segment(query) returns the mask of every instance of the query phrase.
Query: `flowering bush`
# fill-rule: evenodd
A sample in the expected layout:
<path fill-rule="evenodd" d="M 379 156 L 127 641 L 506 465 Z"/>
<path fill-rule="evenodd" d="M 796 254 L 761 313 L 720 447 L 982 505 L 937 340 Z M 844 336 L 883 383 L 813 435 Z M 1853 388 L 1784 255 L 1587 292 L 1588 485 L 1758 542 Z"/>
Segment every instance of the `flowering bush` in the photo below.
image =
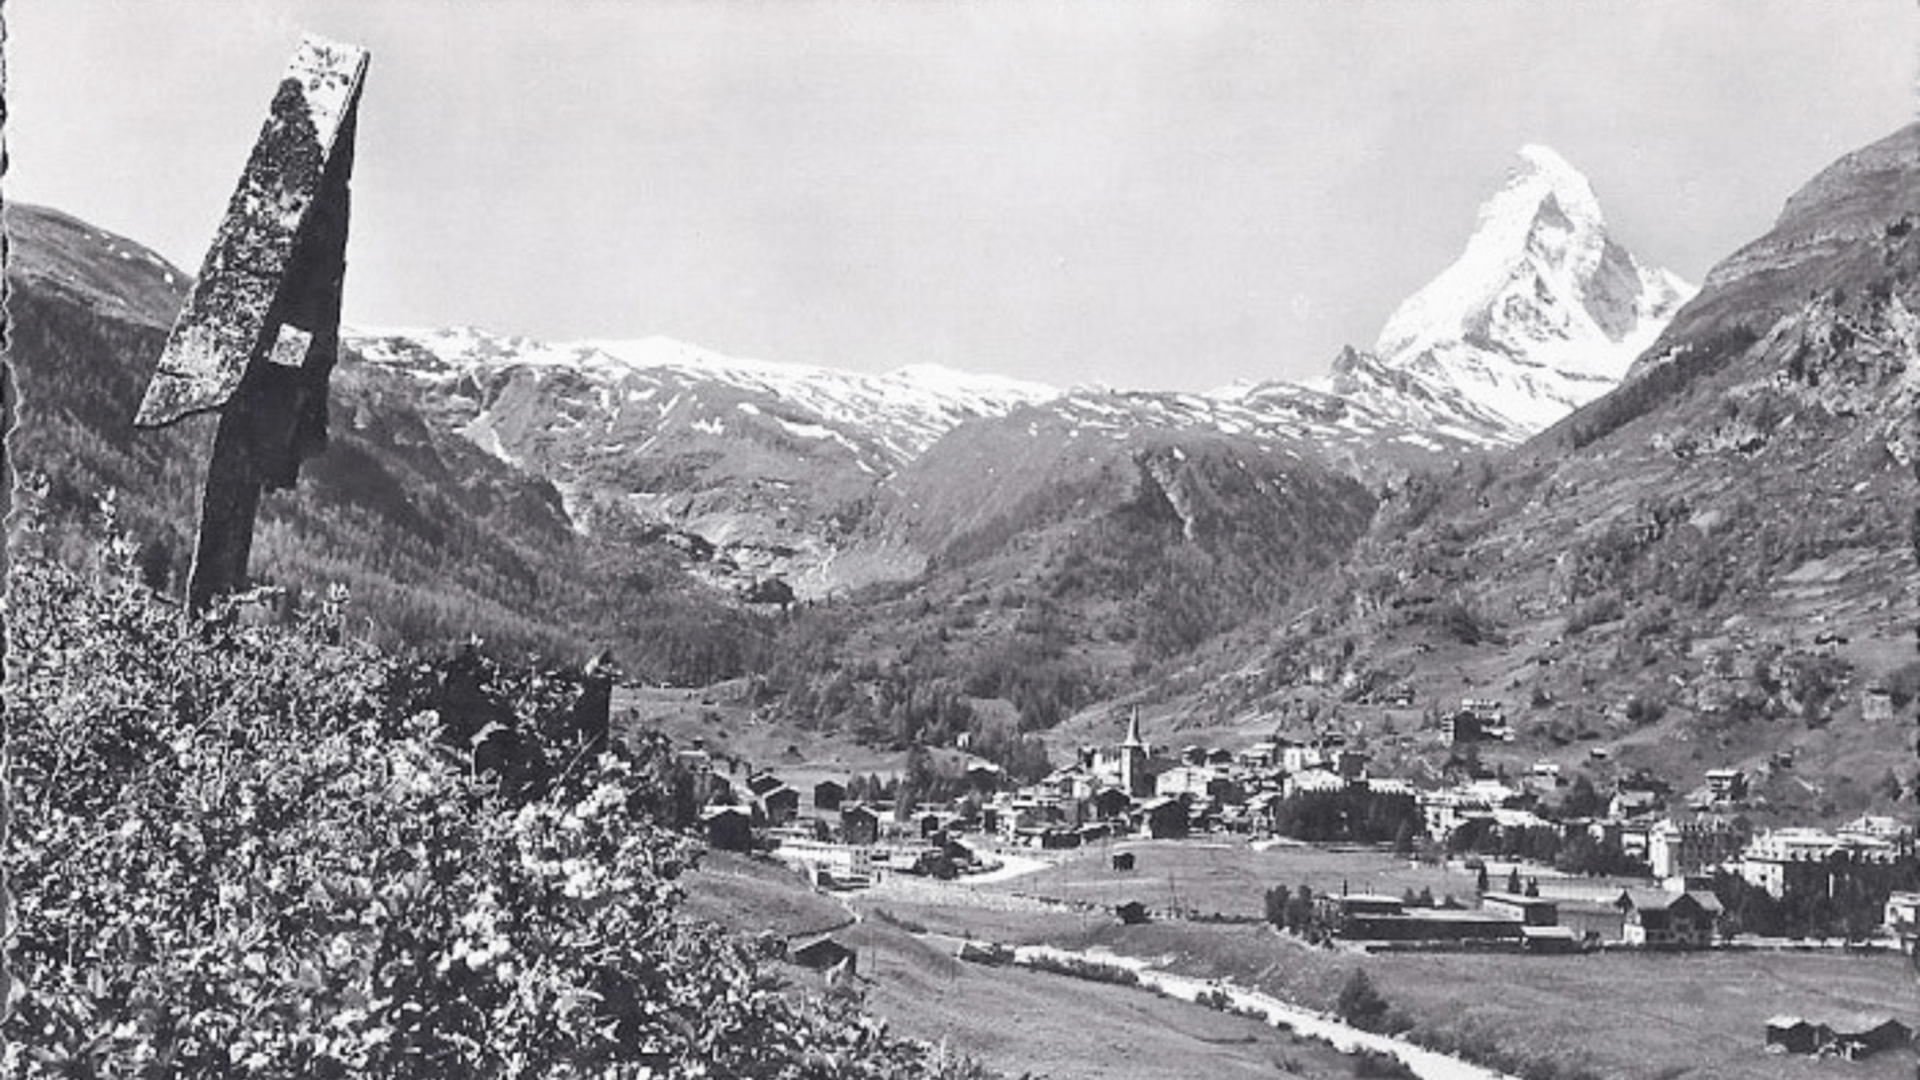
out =
<path fill-rule="evenodd" d="M 974 1074 L 921 1043 L 893 1039 L 846 1003 L 799 997 L 758 966 L 750 944 L 676 916 L 677 878 L 699 854 L 695 844 L 643 813 L 661 747 L 607 751 L 533 797 L 503 799 L 499 783 L 443 737 L 445 717 L 407 708 L 400 662 L 362 646 L 329 644 L 318 628 L 287 631 L 220 617 L 190 623 L 137 584 L 112 543 L 97 569 L 77 574 L 26 544 L 16 545 L 7 615 L 12 813 L 5 854 L 17 899 L 10 952 L 17 996 L 1 1030 L 0 1077 L 638 1077 L 653 1076 L 886 1077 Z"/>

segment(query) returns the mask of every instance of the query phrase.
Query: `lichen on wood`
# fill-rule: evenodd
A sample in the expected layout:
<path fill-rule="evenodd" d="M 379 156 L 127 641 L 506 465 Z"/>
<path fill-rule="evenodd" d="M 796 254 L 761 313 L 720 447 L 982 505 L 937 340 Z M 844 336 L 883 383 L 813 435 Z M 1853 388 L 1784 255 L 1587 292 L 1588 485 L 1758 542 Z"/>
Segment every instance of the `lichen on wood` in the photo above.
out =
<path fill-rule="evenodd" d="M 279 341 L 279 327 L 269 323 L 290 276 L 308 217 L 319 198 L 342 133 L 348 133 L 345 154 L 351 155 L 351 130 L 367 59 L 365 49 L 304 38 L 276 91 L 266 120 L 195 284 L 183 308 L 134 421 L 138 426 L 161 426 L 224 405 L 238 390 L 251 362 Z"/>

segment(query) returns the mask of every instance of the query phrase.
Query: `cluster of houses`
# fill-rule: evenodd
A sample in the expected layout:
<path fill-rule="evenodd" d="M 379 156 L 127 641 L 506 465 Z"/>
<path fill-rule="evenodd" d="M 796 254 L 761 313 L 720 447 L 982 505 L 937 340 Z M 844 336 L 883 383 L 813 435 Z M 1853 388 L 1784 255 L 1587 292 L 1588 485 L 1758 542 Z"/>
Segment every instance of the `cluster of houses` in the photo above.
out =
<path fill-rule="evenodd" d="M 857 885 L 885 872 L 956 874 L 978 861 L 966 837 L 1014 847 L 1067 849 L 1118 837 L 1179 838 L 1202 832 L 1263 832 L 1273 829 L 1281 803 L 1304 793 L 1358 790 L 1413 799 L 1428 837 L 1444 845 L 1460 829 L 1475 826 L 1496 837 L 1516 829 L 1579 832 L 1650 867 L 1654 878 L 1673 883 L 1673 890 L 1640 890 L 1583 901 L 1581 939 L 1599 922 L 1602 938 L 1661 947 L 1711 943 L 1721 904 L 1698 883 L 1715 872 L 1731 871 L 1775 897 L 1810 890 L 1833 894 L 1855 876 L 1884 882 L 1914 866 L 1915 829 L 1891 817 L 1865 816 L 1832 830 L 1792 826 L 1756 832 L 1745 818 L 1725 811 L 1746 796 L 1746 776 L 1737 769 L 1710 769 L 1689 813 L 1667 813 L 1671 788 L 1650 776 L 1618 780 L 1601 817 L 1555 820 L 1537 814 L 1542 795 L 1561 785 L 1558 766 L 1544 762 L 1515 782 L 1485 778 L 1419 791 L 1405 780 L 1370 775 L 1368 755 L 1336 733 L 1298 741 L 1278 738 L 1237 751 L 1194 746 L 1174 754 L 1150 752 L 1134 713 L 1119 744 L 1084 749 L 1075 761 L 1034 783 L 1013 787 L 998 767 L 980 760 L 966 767 L 967 796 L 942 807 L 899 807 L 848 800 L 848 786 L 831 778 L 812 785 L 809 795 L 768 772 L 750 773 L 741 790 L 702 811 L 707 840 L 717 849 L 748 850 L 759 836 L 772 839 L 782 858 L 805 864 L 830 883 Z M 1501 925 L 1477 929 L 1467 914 L 1386 909 L 1400 900 L 1359 897 L 1328 916 L 1333 925 L 1374 928 L 1392 937 L 1502 935 L 1525 939 L 1493 902 Z M 1469 699 L 1446 720 L 1451 739 L 1500 738 L 1507 725 L 1497 701 Z M 714 789 L 731 788 L 696 747 L 682 756 Z M 1559 926 L 1557 920 L 1541 921 L 1542 901 L 1518 925 L 1537 929 Z M 1919 907 L 1889 905 L 1888 923 L 1903 911 L 1910 927 Z M 1533 934 L 1544 949 L 1563 935 Z"/>

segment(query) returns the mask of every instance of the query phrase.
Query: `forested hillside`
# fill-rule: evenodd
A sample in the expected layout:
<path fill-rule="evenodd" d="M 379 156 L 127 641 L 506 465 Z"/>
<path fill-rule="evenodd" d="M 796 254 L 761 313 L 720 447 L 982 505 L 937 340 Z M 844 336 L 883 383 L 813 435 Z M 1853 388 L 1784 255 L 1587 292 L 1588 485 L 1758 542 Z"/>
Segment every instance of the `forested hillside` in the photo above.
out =
<path fill-rule="evenodd" d="M 687 555 L 666 543 L 601 543 L 576 531 L 551 483 L 503 465 L 463 438 L 435 429 L 419 411 L 410 379 L 347 354 L 333 376 L 328 450 L 308 462 L 296 490 L 267 496 L 255 536 L 254 581 L 285 589 L 282 608 L 290 612 L 334 584 L 346 585 L 369 632 L 384 643 L 427 645 L 477 634 L 494 651 L 580 658 L 610 647 L 634 675 L 695 685 L 741 673 L 762 659 L 772 626 L 733 598 L 699 584 L 684 572 Z M 11 449 L 22 475 L 45 487 L 55 529 L 83 519 L 105 493 L 115 492 L 121 522 L 138 547 L 142 573 L 153 586 L 177 590 L 186 573 L 211 434 L 210 417 L 192 418 L 168 429 L 136 430 L 130 420 L 184 291 L 186 277 L 144 249 L 56 212 L 16 204 L 6 208 L 14 242 L 9 267 L 12 359 L 25 406 Z"/>

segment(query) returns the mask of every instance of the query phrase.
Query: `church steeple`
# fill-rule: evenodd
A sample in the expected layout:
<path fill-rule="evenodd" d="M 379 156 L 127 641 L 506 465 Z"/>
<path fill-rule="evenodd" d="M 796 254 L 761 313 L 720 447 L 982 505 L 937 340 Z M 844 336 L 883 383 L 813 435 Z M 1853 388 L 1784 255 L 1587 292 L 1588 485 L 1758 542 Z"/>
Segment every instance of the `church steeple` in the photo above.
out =
<path fill-rule="evenodd" d="M 1148 778 L 1144 768 L 1148 752 L 1147 746 L 1141 737 L 1139 729 L 1139 709 L 1136 705 L 1131 713 L 1125 737 L 1119 749 L 1121 787 L 1131 796 L 1137 797 L 1152 793 L 1146 789 Z"/>

